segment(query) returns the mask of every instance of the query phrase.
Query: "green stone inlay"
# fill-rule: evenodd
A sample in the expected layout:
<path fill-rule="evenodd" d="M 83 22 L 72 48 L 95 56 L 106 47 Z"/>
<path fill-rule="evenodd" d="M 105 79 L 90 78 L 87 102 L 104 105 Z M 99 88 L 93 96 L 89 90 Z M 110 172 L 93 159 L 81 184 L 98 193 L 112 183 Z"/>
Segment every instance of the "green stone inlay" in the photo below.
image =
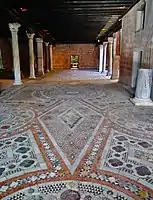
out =
<path fill-rule="evenodd" d="M 2 145 L 4 144 L 0 143 L 0 147 L 4 146 Z"/>
<path fill-rule="evenodd" d="M 24 167 L 26 167 L 24 168 L 29 167 L 33 164 L 34 164 L 35 161 L 33 160 L 24 160 L 21 164 L 20 162 L 20 166 Z"/>
<path fill-rule="evenodd" d="M 17 166 L 13 164 L 9 166 L 9 169 L 12 169 L 16 167 Z"/>
<path fill-rule="evenodd" d="M 18 153 L 22 153 L 23 154 L 29 151 L 31 149 L 28 147 L 21 147 L 15 151 Z"/>
<path fill-rule="evenodd" d="M 17 142 L 22 142 L 27 139 L 25 138 L 27 137 L 21 137 L 23 136 L 19 137 L 13 141 Z"/>
<path fill-rule="evenodd" d="M 2 174 L 5 170 L 5 168 L 0 168 L 0 175 L 2 175 Z"/>

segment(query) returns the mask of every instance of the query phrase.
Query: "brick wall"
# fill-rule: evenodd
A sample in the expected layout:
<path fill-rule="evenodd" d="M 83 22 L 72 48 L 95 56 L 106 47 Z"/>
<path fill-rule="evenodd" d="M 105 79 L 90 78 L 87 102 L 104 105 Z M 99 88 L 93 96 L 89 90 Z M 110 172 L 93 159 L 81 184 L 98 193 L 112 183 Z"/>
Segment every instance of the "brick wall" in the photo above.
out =
<path fill-rule="evenodd" d="M 98 64 L 98 48 L 94 46 L 96 45 L 94 44 L 58 44 L 54 47 L 53 48 L 53 68 L 56 69 L 69 69 L 71 68 L 70 61 L 70 56 L 73 55 L 78 55 L 79 57 L 79 63 L 78 67 L 81 68 L 97 68 Z"/>
<path fill-rule="evenodd" d="M 123 17 L 122 24 L 122 36 L 121 53 L 120 72 L 120 76 L 119 80 L 123 83 L 126 84 L 131 85 L 132 70 L 133 60 L 133 52 L 142 50 L 142 60 L 141 67 L 144 68 L 153 68 L 153 53 L 152 49 L 153 35 L 153 19 L 152 21 L 153 15 L 153 1 L 151 0 L 146 0 L 146 2 L 145 24 L 144 29 L 137 32 L 136 31 L 136 13 L 142 3 L 142 1 L 141 1 L 135 6 Z"/>

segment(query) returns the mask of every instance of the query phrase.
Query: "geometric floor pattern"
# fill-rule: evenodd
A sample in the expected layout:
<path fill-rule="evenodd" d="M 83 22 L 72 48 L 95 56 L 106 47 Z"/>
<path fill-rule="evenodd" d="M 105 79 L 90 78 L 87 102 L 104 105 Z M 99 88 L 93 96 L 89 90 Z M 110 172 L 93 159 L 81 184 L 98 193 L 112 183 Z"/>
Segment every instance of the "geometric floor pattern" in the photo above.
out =
<path fill-rule="evenodd" d="M 30 84 L 22 86 L 13 86 L 3 91 L 0 97 L 0 199 L 7 200 L 115 200 L 153 200 L 153 107 L 136 107 L 130 103 L 128 94 L 117 84 L 104 85 L 96 84 L 79 84 L 75 85 L 47 84 Z"/>

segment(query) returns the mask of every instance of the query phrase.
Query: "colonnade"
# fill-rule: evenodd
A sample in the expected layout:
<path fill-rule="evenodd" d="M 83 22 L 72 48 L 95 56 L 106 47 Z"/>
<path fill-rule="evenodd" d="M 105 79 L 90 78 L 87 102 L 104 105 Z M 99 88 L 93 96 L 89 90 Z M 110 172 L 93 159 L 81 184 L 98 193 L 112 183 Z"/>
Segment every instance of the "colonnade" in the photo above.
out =
<path fill-rule="evenodd" d="M 22 83 L 21 76 L 20 61 L 19 50 L 18 35 L 18 31 L 20 27 L 20 24 L 16 23 L 9 23 L 9 28 L 11 32 L 12 36 L 12 42 L 13 60 L 14 79 L 14 85 L 21 85 Z M 34 38 L 35 34 L 33 33 L 27 33 L 27 35 L 29 42 L 29 60 L 30 74 L 29 79 L 36 79 L 35 65 L 34 52 Z M 44 75 L 44 70 L 43 45 L 43 38 L 36 38 L 37 56 L 37 63 L 38 75 L 40 75 L 40 76 Z M 48 45 L 50 44 L 47 42 L 45 42 L 46 60 L 46 72 L 50 72 L 52 69 L 52 45 Z"/>
<path fill-rule="evenodd" d="M 113 37 L 108 37 L 108 40 L 100 44 L 99 68 L 99 72 L 103 75 L 105 76 L 109 76 L 113 79 L 118 79 L 119 74 L 120 52 L 119 52 L 120 32 L 118 32 L 113 34 Z M 49 73 L 52 69 L 53 71 L 52 56 L 52 45 L 48 43 L 50 42 L 44 42 L 43 38 L 35 38 L 36 43 L 37 55 L 37 65 L 38 75 L 40 76 L 44 75 L 44 52 L 46 55 L 46 67 L 45 71 Z M 9 23 L 9 27 L 12 35 L 12 41 L 13 59 L 14 81 L 14 85 L 21 85 L 22 83 L 21 76 L 20 61 L 19 52 L 18 35 L 18 31 L 20 27 L 20 24 L 16 23 Z M 30 74 L 29 79 L 36 79 L 35 65 L 34 50 L 34 38 L 35 34 L 33 33 L 27 33 L 27 35 L 29 42 L 29 62 Z M 46 47 L 44 49 L 43 47 L 43 41 Z"/>
<path fill-rule="evenodd" d="M 99 71 L 102 75 L 106 76 L 110 76 L 112 80 L 113 79 L 118 79 L 119 77 L 119 73 L 120 55 L 120 31 L 113 34 L 113 37 L 108 37 L 107 41 L 104 41 L 101 45 L 100 43 L 99 50 Z"/>

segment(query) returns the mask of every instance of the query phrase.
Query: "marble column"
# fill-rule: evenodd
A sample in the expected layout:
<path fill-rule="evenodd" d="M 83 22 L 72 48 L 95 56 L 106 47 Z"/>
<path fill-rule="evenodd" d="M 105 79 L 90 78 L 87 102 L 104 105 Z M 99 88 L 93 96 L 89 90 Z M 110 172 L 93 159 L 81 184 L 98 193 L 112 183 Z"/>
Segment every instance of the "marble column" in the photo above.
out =
<path fill-rule="evenodd" d="M 120 55 L 116 55 L 114 59 L 113 60 L 113 69 L 111 79 L 116 80 L 119 78 L 119 73 L 120 59 Z"/>
<path fill-rule="evenodd" d="M 18 37 L 17 32 L 18 34 L 18 30 L 21 25 L 17 23 L 9 23 L 9 28 L 11 32 L 12 36 L 12 46 L 13 56 L 13 60 L 14 76 L 15 80 L 14 81 L 14 85 L 21 85 L 22 83 L 21 78 L 20 63 L 19 52 Z"/>
<path fill-rule="evenodd" d="M 138 75 L 136 90 L 135 97 L 136 98 L 130 99 L 132 103 L 138 106 L 153 106 L 153 103 L 150 97 L 151 95 L 152 81 L 153 73 L 153 69 L 140 69 Z"/>
<path fill-rule="evenodd" d="M 41 75 L 39 76 L 44 75 L 43 59 L 43 38 L 36 38 L 37 48 L 37 59 L 38 71 L 38 75 Z"/>
<path fill-rule="evenodd" d="M 112 75 L 113 61 L 113 37 L 108 37 L 108 52 L 109 56 L 108 63 L 108 75 Z"/>
<path fill-rule="evenodd" d="M 33 33 L 29 34 L 31 33 L 27 33 L 27 36 L 29 40 L 29 58 L 30 70 L 30 74 L 29 79 L 36 79 L 35 74 L 35 67 L 34 58 L 34 54 L 33 39 L 35 34 Z"/>
<path fill-rule="evenodd" d="M 102 74 L 105 75 L 107 74 L 106 68 L 107 54 L 107 47 L 108 43 L 107 42 L 103 42 L 103 52 L 104 50 L 103 54 L 103 58 L 104 56 L 103 61 L 103 65 Z"/>
<path fill-rule="evenodd" d="M 116 55 L 116 51 L 117 39 L 117 33 L 113 33 L 113 57 L 114 59 Z"/>
<path fill-rule="evenodd" d="M 44 44 L 45 44 L 46 55 L 45 53 L 46 57 L 46 60 L 45 58 L 46 62 L 46 72 L 50 72 L 49 67 L 49 42 L 45 42 Z"/>
<path fill-rule="evenodd" d="M 115 33 L 113 35 L 113 66 L 111 79 L 115 80 L 119 78 L 119 71 L 120 59 L 120 55 L 117 55 L 117 39 L 120 39 L 117 37 L 119 32 Z"/>
<path fill-rule="evenodd" d="M 100 45 L 100 50 L 99 63 L 99 72 L 102 73 L 103 65 L 103 45 Z"/>
<path fill-rule="evenodd" d="M 49 50 L 50 64 L 50 71 L 54 70 L 53 69 L 53 51 L 52 47 L 53 49 L 52 45 L 49 45 Z"/>

